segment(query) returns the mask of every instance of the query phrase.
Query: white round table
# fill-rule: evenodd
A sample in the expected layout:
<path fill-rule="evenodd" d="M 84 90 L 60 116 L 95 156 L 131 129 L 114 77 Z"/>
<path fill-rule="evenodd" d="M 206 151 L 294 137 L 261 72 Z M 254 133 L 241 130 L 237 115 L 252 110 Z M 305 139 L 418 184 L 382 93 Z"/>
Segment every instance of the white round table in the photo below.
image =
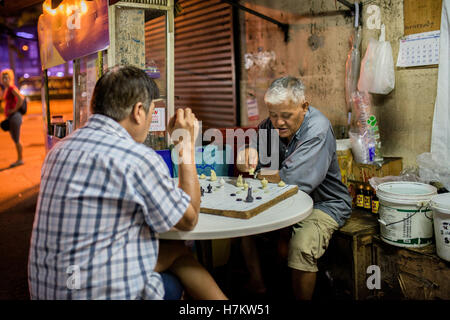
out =
<path fill-rule="evenodd" d="M 311 197 L 304 192 L 299 190 L 298 193 L 278 203 L 249 219 L 244 219 L 234 218 L 204 213 L 200 213 L 198 223 L 194 229 L 190 231 L 184 231 L 172 230 L 159 235 L 160 239 L 173 240 L 206 240 L 230 238 L 246 236 L 268 232 L 287 227 L 296 223 L 308 217 L 312 211 L 313 207 L 313 201 Z"/>

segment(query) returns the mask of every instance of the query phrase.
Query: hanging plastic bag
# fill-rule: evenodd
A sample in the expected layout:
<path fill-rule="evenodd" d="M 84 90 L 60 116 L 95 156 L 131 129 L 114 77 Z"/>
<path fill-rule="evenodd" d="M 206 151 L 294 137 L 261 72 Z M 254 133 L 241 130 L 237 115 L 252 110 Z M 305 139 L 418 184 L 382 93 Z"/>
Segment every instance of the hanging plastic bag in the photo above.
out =
<path fill-rule="evenodd" d="M 433 182 L 438 182 L 442 184 L 447 190 L 450 190 L 450 169 L 448 164 L 438 155 L 434 153 L 430 153 L 426 152 L 421 154 L 416 157 L 416 161 L 418 165 L 420 178 L 422 178 L 426 183 Z"/>
<path fill-rule="evenodd" d="M 385 41 L 385 26 L 384 23 L 381 27 L 381 32 L 379 40 L 380 41 L 370 38 L 365 55 L 361 63 L 360 78 L 358 82 L 358 91 L 367 91 L 371 93 L 382 94 L 387 94 L 391 92 L 395 85 L 395 77 L 393 57 L 390 42 Z"/>
<path fill-rule="evenodd" d="M 360 53 L 359 49 L 361 41 L 361 28 L 359 27 L 354 29 L 354 32 L 350 40 L 351 45 L 351 49 L 348 55 L 346 63 L 345 84 L 345 95 L 348 113 L 352 111 L 352 95 L 357 89 L 358 78 L 360 73 Z"/>
<path fill-rule="evenodd" d="M 357 87 L 358 79 L 360 74 L 361 56 L 360 52 L 361 36 L 361 29 L 359 21 L 359 10 L 360 6 L 358 0 L 354 2 L 355 7 L 354 24 L 354 31 L 350 38 L 350 50 L 346 61 L 345 78 L 345 97 L 347 108 L 347 129 L 349 129 L 352 124 L 352 94 L 357 91 Z"/>

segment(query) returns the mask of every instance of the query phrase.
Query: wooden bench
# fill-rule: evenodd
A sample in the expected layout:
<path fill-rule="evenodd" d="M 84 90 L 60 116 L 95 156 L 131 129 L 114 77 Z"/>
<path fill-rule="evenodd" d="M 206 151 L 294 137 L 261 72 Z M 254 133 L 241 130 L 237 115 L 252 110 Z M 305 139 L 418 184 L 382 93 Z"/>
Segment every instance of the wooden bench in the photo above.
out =
<path fill-rule="evenodd" d="M 372 253 L 372 248 L 373 238 L 379 231 L 377 217 L 367 212 L 357 209 L 353 209 L 351 217 L 347 220 L 346 224 L 334 233 L 324 257 L 319 260 L 319 270 L 327 269 L 335 284 L 335 286 L 347 296 L 357 300 L 362 300 L 367 298 L 371 293 L 366 284 L 367 276 L 367 267 L 373 264 Z"/>

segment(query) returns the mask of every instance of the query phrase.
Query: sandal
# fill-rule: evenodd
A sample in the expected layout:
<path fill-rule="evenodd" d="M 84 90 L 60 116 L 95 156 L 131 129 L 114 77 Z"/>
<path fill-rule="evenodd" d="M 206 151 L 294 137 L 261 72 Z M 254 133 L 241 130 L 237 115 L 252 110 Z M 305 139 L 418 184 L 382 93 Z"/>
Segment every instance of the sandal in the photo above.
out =
<path fill-rule="evenodd" d="M 17 161 L 11 164 L 10 167 L 11 168 L 19 166 L 24 164 L 25 163 L 21 160 L 19 161 Z"/>

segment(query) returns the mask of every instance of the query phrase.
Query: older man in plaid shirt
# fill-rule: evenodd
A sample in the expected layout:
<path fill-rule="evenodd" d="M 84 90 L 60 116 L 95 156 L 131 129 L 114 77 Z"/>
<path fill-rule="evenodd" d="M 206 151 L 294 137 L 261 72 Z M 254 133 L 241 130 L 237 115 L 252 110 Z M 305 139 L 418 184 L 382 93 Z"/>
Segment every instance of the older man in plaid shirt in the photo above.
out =
<path fill-rule="evenodd" d="M 208 272 L 196 261 L 182 242 L 158 242 L 158 233 L 166 232 L 173 227 L 183 230 L 192 230 L 197 223 L 200 204 L 199 185 L 194 161 L 184 161 L 180 164 L 179 187 L 175 185 L 161 157 L 151 149 L 142 144 L 148 133 L 154 108 L 153 100 L 158 98 L 159 92 L 154 82 L 140 69 L 129 66 L 113 68 L 100 78 L 95 87 L 91 104 L 93 114 L 84 126 L 57 144 L 47 155 L 42 170 L 41 183 L 29 254 L 29 283 L 31 299 L 162 299 L 165 293 L 160 273 L 168 269 L 178 276 L 190 296 L 196 299 L 227 299 Z M 197 134 L 195 127 L 196 118 L 190 109 L 179 109 L 169 123 L 168 129 L 170 134 L 176 129 L 186 129 L 192 139 L 183 139 L 179 148 L 181 159 L 194 159 L 194 141 Z"/>

